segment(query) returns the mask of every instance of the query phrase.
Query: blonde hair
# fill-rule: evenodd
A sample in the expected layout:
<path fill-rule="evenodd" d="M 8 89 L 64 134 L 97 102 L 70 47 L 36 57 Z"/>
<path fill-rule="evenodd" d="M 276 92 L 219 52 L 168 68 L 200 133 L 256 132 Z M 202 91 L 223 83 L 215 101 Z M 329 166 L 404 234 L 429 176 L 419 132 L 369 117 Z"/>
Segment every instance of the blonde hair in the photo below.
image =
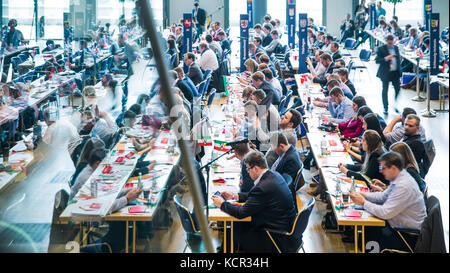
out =
<path fill-rule="evenodd" d="M 248 67 L 250 71 L 249 72 L 253 73 L 257 71 L 258 67 L 258 63 L 255 60 L 251 59 L 247 59 L 249 60 L 245 61 L 244 65 Z"/>
<path fill-rule="evenodd" d="M 405 166 L 406 167 L 409 165 L 415 168 L 417 172 L 419 172 L 419 168 L 411 149 L 410 148 L 406 143 L 402 142 L 396 142 L 390 146 L 390 151 L 393 151 L 399 153 L 403 158 Z"/>

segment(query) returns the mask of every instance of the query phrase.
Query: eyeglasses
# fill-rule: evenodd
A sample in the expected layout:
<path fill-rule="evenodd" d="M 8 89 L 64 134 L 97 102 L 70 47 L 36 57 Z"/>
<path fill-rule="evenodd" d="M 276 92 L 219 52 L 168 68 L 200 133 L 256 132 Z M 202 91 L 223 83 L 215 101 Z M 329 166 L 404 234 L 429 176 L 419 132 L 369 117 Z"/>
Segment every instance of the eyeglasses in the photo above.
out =
<path fill-rule="evenodd" d="M 382 171 L 389 168 L 390 167 L 384 167 L 380 165 L 379 168 L 380 171 Z"/>
<path fill-rule="evenodd" d="M 248 173 L 253 167 L 254 169 L 254 166 L 253 166 L 249 168 L 247 166 L 246 169 Z"/>

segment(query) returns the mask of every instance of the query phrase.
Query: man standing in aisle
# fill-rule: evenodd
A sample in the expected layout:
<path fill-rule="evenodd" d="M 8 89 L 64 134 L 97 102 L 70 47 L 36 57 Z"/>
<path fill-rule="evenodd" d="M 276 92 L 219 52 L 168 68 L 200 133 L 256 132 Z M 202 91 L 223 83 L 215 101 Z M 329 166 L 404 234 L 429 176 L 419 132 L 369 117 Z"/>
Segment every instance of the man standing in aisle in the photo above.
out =
<path fill-rule="evenodd" d="M 381 79 L 383 88 L 382 91 L 382 97 L 384 109 L 384 114 L 387 115 L 388 113 L 388 96 L 389 82 L 392 82 L 395 90 L 395 97 L 396 103 L 400 90 L 400 82 L 401 72 L 400 59 L 400 55 L 398 47 L 394 43 L 394 36 L 390 34 L 386 38 L 386 44 L 378 48 L 377 52 L 376 61 L 379 65 L 377 76 Z M 395 107 L 395 111 L 398 112 L 397 107 Z"/>
<path fill-rule="evenodd" d="M 203 9 L 199 7 L 199 3 L 197 2 L 194 3 L 194 8 L 192 12 L 193 16 L 194 22 L 196 25 L 198 37 L 200 37 L 202 34 L 205 28 L 206 22 L 206 11 Z"/>

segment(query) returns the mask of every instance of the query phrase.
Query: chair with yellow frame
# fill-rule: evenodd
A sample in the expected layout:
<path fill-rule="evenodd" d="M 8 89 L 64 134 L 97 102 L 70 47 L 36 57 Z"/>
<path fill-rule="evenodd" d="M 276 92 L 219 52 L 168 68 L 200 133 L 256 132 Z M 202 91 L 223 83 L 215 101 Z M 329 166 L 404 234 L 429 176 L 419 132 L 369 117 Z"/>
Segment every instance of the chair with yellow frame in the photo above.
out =
<path fill-rule="evenodd" d="M 303 246 L 303 239 L 302 241 L 303 234 L 308 224 L 309 218 L 313 209 L 315 202 L 315 198 L 311 198 L 307 204 L 298 212 L 293 223 L 292 229 L 288 232 L 284 231 L 269 229 L 265 229 L 266 233 L 279 253 L 286 252 L 291 252 L 298 253 L 300 248 L 305 253 Z M 277 243 L 273 235 L 276 234 L 288 237 L 290 246 L 285 247 L 289 249 L 280 249 L 280 247 Z"/>

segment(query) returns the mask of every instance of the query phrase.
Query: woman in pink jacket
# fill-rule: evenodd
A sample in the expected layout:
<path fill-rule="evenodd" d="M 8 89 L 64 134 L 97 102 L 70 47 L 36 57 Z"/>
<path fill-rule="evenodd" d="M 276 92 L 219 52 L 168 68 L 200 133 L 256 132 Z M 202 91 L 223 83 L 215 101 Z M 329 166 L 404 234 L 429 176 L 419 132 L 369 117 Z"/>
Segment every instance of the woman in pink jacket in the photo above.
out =
<path fill-rule="evenodd" d="M 353 138 L 357 137 L 361 135 L 363 131 L 363 121 L 357 117 L 357 113 L 360 107 L 367 105 L 365 99 L 361 96 L 357 96 L 353 98 L 353 106 L 354 114 L 352 118 L 348 121 L 347 122 L 338 124 L 339 132 L 340 130 L 341 137 L 346 138 Z"/>

